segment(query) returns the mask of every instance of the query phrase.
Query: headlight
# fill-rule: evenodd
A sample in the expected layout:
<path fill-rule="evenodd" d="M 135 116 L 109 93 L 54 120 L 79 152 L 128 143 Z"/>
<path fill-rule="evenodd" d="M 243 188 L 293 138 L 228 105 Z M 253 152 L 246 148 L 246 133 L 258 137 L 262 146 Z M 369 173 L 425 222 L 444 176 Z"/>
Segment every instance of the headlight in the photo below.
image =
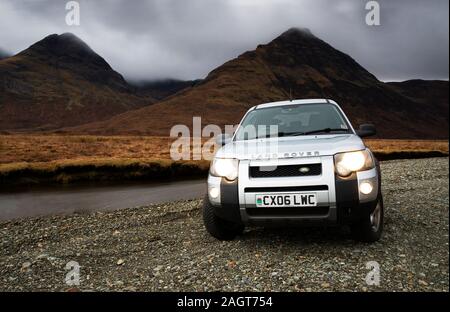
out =
<path fill-rule="evenodd" d="M 344 177 L 349 176 L 353 172 L 368 170 L 374 168 L 375 164 L 372 156 L 369 150 L 367 148 L 366 150 L 336 154 L 334 157 L 336 171 L 339 175 Z"/>
<path fill-rule="evenodd" d="M 215 158 L 212 163 L 210 168 L 210 172 L 213 176 L 224 177 L 227 179 L 231 181 L 237 178 L 238 176 L 238 160 L 236 159 L 229 159 Z"/>

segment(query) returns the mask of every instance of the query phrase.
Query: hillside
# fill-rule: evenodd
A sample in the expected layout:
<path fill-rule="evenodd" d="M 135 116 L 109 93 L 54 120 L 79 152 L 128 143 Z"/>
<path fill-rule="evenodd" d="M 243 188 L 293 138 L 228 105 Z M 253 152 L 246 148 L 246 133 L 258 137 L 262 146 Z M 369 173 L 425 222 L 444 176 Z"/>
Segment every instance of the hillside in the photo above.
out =
<path fill-rule="evenodd" d="M 188 81 L 172 79 L 164 79 L 166 80 L 144 81 L 140 81 L 132 83 L 135 87 L 138 94 L 151 97 L 156 100 L 161 100 L 173 95 L 180 91 L 185 89 L 194 87 L 202 81 L 200 80 L 188 80 Z"/>
<path fill-rule="evenodd" d="M 444 114 L 444 117 L 447 117 L 447 122 L 448 124 L 449 104 L 449 81 L 429 80 L 430 81 L 416 79 L 414 80 L 409 80 L 401 82 L 389 82 L 388 85 L 393 87 L 397 91 L 411 100 L 422 103 L 426 107 L 432 108 L 435 107 Z"/>
<path fill-rule="evenodd" d="M 109 64 L 86 44 L 74 35 L 69 33 L 59 35 L 53 34 L 34 44 L 27 49 L 13 56 L 0 61 L 0 130 L 35 130 L 52 129 L 81 124 L 93 121 L 103 120 L 114 115 L 152 103 L 154 99 L 144 96 L 137 96 L 133 87 L 128 84 L 120 74 L 113 70 Z"/>
<path fill-rule="evenodd" d="M 215 69 L 199 84 L 192 88 L 186 89 L 168 99 L 153 105 L 118 115 L 101 122 L 96 122 L 64 130 L 70 132 L 100 134 L 136 134 L 169 135 L 170 128 L 175 124 L 191 125 L 193 116 L 201 116 L 203 124 L 213 123 L 220 125 L 238 123 L 244 112 L 253 105 L 265 102 L 288 99 L 290 90 L 294 98 L 309 98 L 324 97 L 331 98 L 339 102 L 355 125 L 368 121 L 376 124 L 380 137 L 389 138 L 448 138 L 448 82 L 428 82 L 430 92 L 424 92 L 420 86 L 385 83 L 380 81 L 349 56 L 339 51 L 313 35 L 309 30 L 290 29 L 267 44 L 258 46 L 255 51 L 249 51 Z M 427 98 L 434 97 L 435 84 L 440 91 L 439 95 L 443 98 L 438 105 Z"/>

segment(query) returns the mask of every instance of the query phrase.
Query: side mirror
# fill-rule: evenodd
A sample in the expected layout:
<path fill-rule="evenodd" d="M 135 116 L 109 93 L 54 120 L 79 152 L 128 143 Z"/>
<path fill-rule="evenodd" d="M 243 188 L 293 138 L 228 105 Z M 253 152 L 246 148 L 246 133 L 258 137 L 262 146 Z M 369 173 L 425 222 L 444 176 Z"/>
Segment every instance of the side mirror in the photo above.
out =
<path fill-rule="evenodd" d="M 225 145 L 230 142 L 231 142 L 232 138 L 233 137 L 229 134 L 225 133 L 226 134 L 221 134 L 217 136 L 216 141 L 217 144 L 221 146 Z"/>
<path fill-rule="evenodd" d="M 356 131 L 358 136 L 362 138 L 362 137 L 366 137 L 375 135 L 376 134 L 376 130 L 374 125 L 372 124 L 362 124 L 358 127 L 360 128 Z"/>

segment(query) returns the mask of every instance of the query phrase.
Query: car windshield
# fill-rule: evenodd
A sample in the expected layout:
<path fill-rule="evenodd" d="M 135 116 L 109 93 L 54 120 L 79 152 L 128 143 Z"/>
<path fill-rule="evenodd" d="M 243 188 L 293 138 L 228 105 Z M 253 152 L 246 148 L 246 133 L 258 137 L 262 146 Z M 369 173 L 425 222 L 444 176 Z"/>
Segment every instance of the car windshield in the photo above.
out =
<path fill-rule="evenodd" d="M 319 104 L 305 104 L 282 106 L 262 108 L 253 110 L 249 112 L 242 122 L 235 137 L 236 140 L 247 140 L 270 137 L 295 136 L 313 134 L 317 135 L 333 133 L 350 133 L 350 127 L 340 112 L 335 105 L 327 103 Z"/>

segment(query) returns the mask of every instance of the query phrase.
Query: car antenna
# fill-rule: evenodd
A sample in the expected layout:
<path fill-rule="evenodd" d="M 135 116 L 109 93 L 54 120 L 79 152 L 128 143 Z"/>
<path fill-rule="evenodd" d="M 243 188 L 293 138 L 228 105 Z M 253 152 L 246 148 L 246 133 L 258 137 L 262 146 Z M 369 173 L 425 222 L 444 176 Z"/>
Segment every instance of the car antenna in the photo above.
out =
<path fill-rule="evenodd" d="M 289 100 L 291 103 L 293 99 L 292 98 L 292 87 L 290 87 L 289 92 Z"/>

